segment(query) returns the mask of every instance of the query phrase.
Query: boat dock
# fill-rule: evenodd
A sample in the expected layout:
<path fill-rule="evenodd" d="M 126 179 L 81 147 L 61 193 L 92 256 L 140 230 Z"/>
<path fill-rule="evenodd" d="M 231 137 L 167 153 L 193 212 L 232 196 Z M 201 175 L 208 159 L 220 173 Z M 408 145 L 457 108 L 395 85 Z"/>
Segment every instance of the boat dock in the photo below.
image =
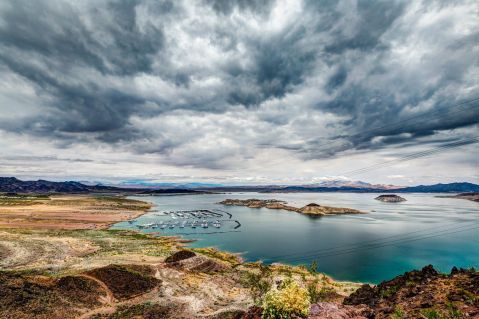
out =
<path fill-rule="evenodd" d="M 172 230 L 176 228 L 182 229 L 187 228 L 193 228 L 191 229 L 201 228 L 205 229 L 212 228 L 220 229 L 223 225 L 224 222 L 236 222 L 236 226 L 235 229 L 242 225 L 237 221 L 232 220 L 232 215 L 226 211 L 216 210 L 199 209 L 197 210 L 190 210 L 170 211 L 158 212 L 154 214 L 154 216 L 171 218 L 165 222 L 165 220 L 152 222 L 148 223 L 140 224 L 135 220 L 134 223 L 138 229 L 161 229 L 163 230 L 168 229 Z M 133 222 L 129 223 L 133 225 Z M 228 218 L 230 219 L 223 219 Z"/>

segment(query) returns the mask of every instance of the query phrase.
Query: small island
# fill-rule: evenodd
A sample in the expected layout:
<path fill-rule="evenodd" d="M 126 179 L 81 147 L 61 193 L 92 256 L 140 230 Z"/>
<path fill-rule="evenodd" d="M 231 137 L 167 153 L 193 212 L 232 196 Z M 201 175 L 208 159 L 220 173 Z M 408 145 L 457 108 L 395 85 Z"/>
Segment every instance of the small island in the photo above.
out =
<path fill-rule="evenodd" d="M 315 203 L 311 203 L 305 206 L 300 208 L 287 205 L 287 202 L 279 200 L 273 199 L 268 200 L 252 199 L 247 199 L 243 200 L 237 199 L 227 199 L 218 203 L 221 204 L 231 206 L 245 206 L 251 208 L 257 208 L 280 209 L 289 211 L 293 211 L 299 213 L 307 215 L 318 216 L 332 215 L 347 214 L 364 214 L 365 212 L 349 208 L 322 206 Z"/>
<path fill-rule="evenodd" d="M 401 202 L 406 201 L 406 199 L 400 196 L 393 194 L 388 194 L 384 195 L 381 195 L 375 198 L 377 200 L 384 202 Z"/>

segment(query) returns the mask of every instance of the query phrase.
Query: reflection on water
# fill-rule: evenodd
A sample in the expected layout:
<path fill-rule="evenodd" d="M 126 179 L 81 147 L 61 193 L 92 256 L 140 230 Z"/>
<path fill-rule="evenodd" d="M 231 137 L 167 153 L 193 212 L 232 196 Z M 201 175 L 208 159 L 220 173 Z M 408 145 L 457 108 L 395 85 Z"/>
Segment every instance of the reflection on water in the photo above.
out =
<path fill-rule="evenodd" d="M 409 270 L 431 264 L 440 270 L 447 272 L 453 266 L 464 267 L 479 266 L 479 204 L 471 201 L 434 197 L 438 194 L 405 194 L 406 202 L 396 203 L 385 203 L 374 200 L 377 194 L 321 193 L 268 194 L 242 193 L 229 194 L 141 197 L 137 199 L 151 201 L 156 205 L 151 212 L 142 216 L 133 224 L 126 222 L 116 224 L 113 228 L 137 228 L 137 224 L 171 222 L 172 217 L 160 213 L 166 211 L 191 210 L 204 209 L 218 212 L 222 210 L 232 215 L 215 216 L 207 228 L 199 227 L 193 228 L 185 226 L 192 222 L 188 219 L 180 219 L 174 228 L 151 228 L 139 230 L 145 232 L 156 232 L 167 235 L 179 234 L 188 239 L 198 239 L 191 246 L 196 247 L 215 246 L 220 249 L 242 253 L 246 260 L 262 260 L 269 263 L 280 262 L 295 264 L 307 264 L 316 259 L 320 270 L 338 279 L 368 282 L 379 282 Z M 287 201 L 290 205 L 300 207 L 312 202 L 324 205 L 348 207 L 369 212 L 365 215 L 351 215 L 320 217 L 313 217 L 286 211 L 240 207 L 227 207 L 216 203 L 227 198 L 247 199 L 252 197 L 263 199 L 279 199 Z M 210 227 L 215 220 L 219 221 L 221 227 Z M 178 225 L 184 221 L 189 221 L 181 229 Z M 237 228 L 236 219 L 242 226 Z"/>

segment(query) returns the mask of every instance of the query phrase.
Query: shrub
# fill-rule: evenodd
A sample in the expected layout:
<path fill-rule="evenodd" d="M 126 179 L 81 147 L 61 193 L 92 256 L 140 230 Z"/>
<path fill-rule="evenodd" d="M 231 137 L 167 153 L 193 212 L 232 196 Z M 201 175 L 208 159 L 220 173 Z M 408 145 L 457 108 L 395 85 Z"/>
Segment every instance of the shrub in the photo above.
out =
<path fill-rule="evenodd" d="M 307 290 L 298 286 L 296 282 L 292 282 L 278 290 L 270 290 L 265 296 L 263 303 L 263 319 L 289 319 L 299 317 L 308 317 L 310 305 L 309 296 Z"/>
<path fill-rule="evenodd" d="M 318 279 L 314 279 L 313 281 L 307 284 L 308 295 L 309 295 L 311 304 L 312 303 L 315 303 L 319 301 L 321 296 L 320 294 L 320 290 L 318 288 L 319 281 Z"/>
<path fill-rule="evenodd" d="M 316 260 L 313 260 L 311 264 L 308 269 L 311 274 L 317 274 L 318 272 L 318 264 Z"/>
<path fill-rule="evenodd" d="M 245 278 L 245 284 L 250 287 L 253 297 L 255 304 L 260 304 L 264 295 L 271 289 L 272 285 L 272 273 L 268 265 L 259 264 L 259 273 L 253 272 L 247 272 Z"/>
<path fill-rule="evenodd" d="M 390 316 L 390 319 L 405 319 L 406 317 L 402 309 L 398 306 L 395 309 L 394 313 Z"/>

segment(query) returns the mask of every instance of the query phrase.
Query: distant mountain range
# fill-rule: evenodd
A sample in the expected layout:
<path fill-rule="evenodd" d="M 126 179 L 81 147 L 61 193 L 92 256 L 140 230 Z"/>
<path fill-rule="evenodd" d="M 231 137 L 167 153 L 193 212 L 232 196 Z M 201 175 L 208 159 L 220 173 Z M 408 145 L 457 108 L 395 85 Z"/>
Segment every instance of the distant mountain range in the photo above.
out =
<path fill-rule="evenodd" d="M 355 182 L 343 181 L 332 181 L 317 184 L 292 186 L 229 186 L 206 188 L 210 191 L 225 192 L 262 192 L 266 193 L 317 192 L 361 192 L 384 193 L 410 193 L 414 192 L 419 193 L 450 193 L 475 192 L 479 192 L 479 185 L 466 182 L 451 183 L 445 184 L 423 185 L 407 187 L 402 186 L 386 185 L 371 184 L 359 181 Z"/>
<path fill-rule="evenodd" d="M 0 192 L 9 193 L 80 193 L 103 192 L 108 192 L 117 191 L 119 188 L 99 185 L 86 185 L 75 181 L 55 182 L 43 180 L 31 181 L 23 181 L 13 177 L 0 177 Z"/>
<path fill-rule="evenodd" d="M 267 193 L 302 192 L 353 192 L 396 193 L 456 193 L 479 192 L 479 185 L 466 182 L 461 182 L 444 184 L 424 185 L 405 187 L 390 185 L 385 185 L 371 184 L 359 181 L 329 181 L 316 184 L 292 186 L 280 186 L 276 185 L 264 186 L 205 186 L 202 183 L 200 187 L 195 187 L 195 183 L 190 183 L 187 188 L 182 184 L 184 188 L 172 187 L 164 187 L 158 190 L 158 186 L 145 188 L 135 187 L 121 187 L 98 185 L 87 185 L 76 181 L 55 182 L 43 180 L 31 181 L 23 181 L 13 177 L 0 177 L 0 192 L 5 193 L 122 193 L 145 194 L 195 194 L 215 192 L 263 192 Z"/>
<path fill-rule="evenodd" d="M 394 185 L 376 184 L 371 184 L 366 182 L 360 181 L 338 180 L 330 180 L 324 181 L 319 183 L 307 185 L 301 185 L 301 187 L 318 188 L 316 187 L 339 188 L 344 187 L 348 188 L 369 189 L 382 189 L 380 190 L 389 189 L 397 189 L 402 187 Z"/>
<path fill-rule="evenodd" d="M 203 191 L 188 189 L 173 188 L 163 189 L 133 188 L 119 187 L 99 185 L 88 185 L 78 182 L 73 181 L 55 182 L 43 180 L 31 181 L 23 181 L 13 177 L 0 177 L 0 192 L 5 193 L 16 193 L 20 194 L 37 193 L 61 193 L 76 194 L 99 193 L 119 193 L 142 194 L 182 194 L 205 193 Z"/>

